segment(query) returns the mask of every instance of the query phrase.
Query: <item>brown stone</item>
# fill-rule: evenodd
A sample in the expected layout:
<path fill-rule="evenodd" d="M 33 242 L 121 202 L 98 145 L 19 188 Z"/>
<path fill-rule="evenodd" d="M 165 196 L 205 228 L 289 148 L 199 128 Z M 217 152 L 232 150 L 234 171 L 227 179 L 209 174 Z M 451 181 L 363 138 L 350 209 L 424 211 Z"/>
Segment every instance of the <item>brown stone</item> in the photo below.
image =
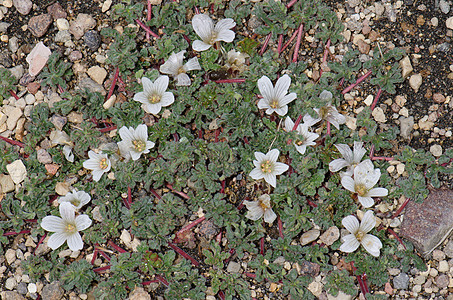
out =
<path fill-rule="evenodd" d="M 28 23 L 28 28 L 32 34 L 36 37 L 41 37 L 45 34 L 49 27 L 52 23 L 52 19 L 51 15 L 47 14 L 40 14 L 42 15 L 35 16 L 31 18 L 30 19 Z"/>
<path fill-rule="evenodd" d="M 445 102 L 446 98 L 440 93 L 436 93 L 434 94 L 433 95 L 433 101 L 436 103 L 440 104 L 444 102 Z"/>
<path fill-rule="evenodd" d="M 60 18 L 66 18 L 67 16 L 67 14 L 59 2 L 57 2 L 47 7 L 47 11 L 51 16 L 52 14 L 53 19 L 56 20 Z"/>
<path fill-rule="evenodd" d="M 370 50 L 370 45 L 363 41 L 364 40 L 359 39 L 358 42 L 358 47 L 359 51 L 363 54 L 368 54 Z"/>
<path fill-rule="evenodd" d="M 320 265 L 304 260 L 302 260 L 299 262 L 298 263 L 301 269 L 297 268 L 298 274 L 304 276 L 308 275 L 312 277 L 316 277 L 319 273 L 320 269 Z"/>
<path fill-rule="evenodd" d="M 429 196 L 421 203 L 417 203 L 410 201 L 406 207 L 403 221 L 401 225 L 400 236 L 412 242 L 417 249 L 425 254 L 429 254 L 433 250 L 447 237 L 453 228 L 453 190 L 443 190 L 439 189 L 431 192 Z"/>
<path fill-rule="evenodd" d="M 40 83 L 38 82 L 31 82 L 27 84 L 27 89 L 31 94 L 35 95 L 39 89 L 40 87 Z"/>

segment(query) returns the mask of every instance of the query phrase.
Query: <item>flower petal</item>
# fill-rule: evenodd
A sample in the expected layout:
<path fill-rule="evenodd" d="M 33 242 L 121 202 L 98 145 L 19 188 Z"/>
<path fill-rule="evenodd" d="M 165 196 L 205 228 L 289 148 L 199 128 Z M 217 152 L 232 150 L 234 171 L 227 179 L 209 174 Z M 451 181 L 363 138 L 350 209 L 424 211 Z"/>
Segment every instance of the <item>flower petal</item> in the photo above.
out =
<path fill-rule="evenodd" d="M 183 68 L 186 72 L 188 71 L 197 70 L 201 70 L 201 67 L 198 61 L 198 58 L 196 57 L 192 57 L 194 58 L 189 59 L 186 64 L 185 64 Z"/>
<path fill-rule="evenodd" d="M 123 126 L 118 130 L 119 136 L 120 134 L 121 139 L 128 143 L 133 141 L 134 139 L 133 133 L 131 132 L 133 129 L 134 128 L 129 128 L 125 126 Z"/>
<path fill-rule="evenodd" d="M 264 180 L 273 187 L 275 188 L 276 186 L 276 175 L 272 173 L 265 173 L 264 176 Z"/>
<path fill-rule="evenodd" d="M 280 175 L 285 172 L 289 169 L 289 166 L 286 164 L 278 162 L 277 161 L 274 165 L 274 167 L 273 174 L 278 175 Z"/>
<path fill-rule="evenodd" d="M 281 98 L 279 98 L 279 104 L 280 106 L 284 106 L 288 104 L 297 98 L 297 97 L 296 93 L 289 93 L 291 94 L 286 95 Z"/>
<path fill-rule="evenodd" d="M 258 162 L 258 164 L 261 164 L 264 160 L 268 159 L 267 154 L 265 155 L 264 153 L 260 152 L 254 152 L 254 155 L 255 157 Z"/>
<path fill-rule="evenodd" d="M 333 160 L 329 164 L 329 170 L 332 172 L 336 172 L 340 170 L 345 167 L 349 166 L 349 163 L 345 160 L 341 158 Z"/>
<path fill-rule="evenodd" d="M 98 182 L 104 173 L 104 171 L 102 170 L 93 170 L 92 172 L 93 180 L 97 182 Z"/>
<path fill-rule="evenodd" d="M 369 197 L 364 197 L 358 196 L 358 199 L 360 203 L 361 203 L 364 208 L 368 208 L 374 205 L 374 201 L 373 198 Z"/>
<path fill-rule="evenodd" d="M 75 216 L 75 210 L 73 205 L 69 202 L 64 202 L 59 205 L 59 209 L 61 217 L 65 222 L 74 222 Z"/>
<path fill-rule="evenodd" d="M 288 117 L 287 116 L 285 120 L 284 127 L 285 131 L 289 132 L 292 131 L 295 123 L 293 122 L 289 116 Z"/>
<path fill-rule="evenodd" d="M 376 226 L 376 219 L 373 213 L 374 212 L 370 210 L 366 212 L 363 217 L 360 226 L 360 231 L 364 233 L 368 233 L 371 230 Z"/>
<path fill-rule="evenodd" d="M 273 89 L 274 91 L 273 85 L 270 79 L 266 76 L 262 76 L 257 82 L 258 88 L 263 98 L 268 99 L 268 100 L 273 98 Z"/>
<path fill-rule="evenodd" d="M 230 30 L 221 30 L 217 35 L 217 39 L 216 37 L 215 41 L 223 41 L 229 43 L 233 41 L 235 37 L 235 35 L 234 31 Z"/>
<path fill-rule="evenodd" d="M 275 85 L 274 92 L 273 96 L 278 99 L 282 99 L 287 93 L 290 85 L 291 83 L 291 78 L 286 74 L 284 75 L 278 79 Z M 291 93 L 294 94 L 295 96 L 295 93 Z"/>
<path fill-rule="evenodd" d="M 259 109 L 266 109 L 270 108 L 269 104 L 267 100 L 263 98 L 264 99 L 260 99 L 257 104 L 257 105 Z"/>
<path fill-rule="evenodd" d="M 58 248 L 66 241 L 68 237 L 66 233 L 54 233 L 49 239 L 47 243 L 48 247 L 54 250 Z"/>
<path fill-rule="evenodd" d="M 162 96 L 162 97 L 160 101 L 161 106 L 164 107 L 171 105 L 175 101 L 174 96 L 175 95 L 171 92 L 165 92 Z"/>
<path fill-rule="evenodd" d="M 276 162 L 278 160 L 280 152 L 278 149 L 273 149 L 269 151 L 266 155 L 266 159 L 268 159 L 273 162 Z"/>
<path fill-rule="evenodd" d="M 77 232 L 75 232 L 75 233 L 68 236 L 67 239 L 67 243 L 69 248 L 73 251 L 81 250 L 83 247 L 83 242 L 81 237 L 79 233 Z"/>
<path fill-rule="evenodd" d="M 274 110 L 279 116 L 283 116 L 287 114 L 288 110 L 288 106 L 286 105 L 284 106 L 283 106 L 279 108 Z"/>
<path fill-rule="evenodd" d="M 163 95 L 163 93 L 167 90 L 169 82 L 169 77 L 165 75 L 164 75 L 157 78 L 154 83 L 154 91 L 159 95 Z"/>
<path fill-rule="evenodd" d="M 223 19 L 219 21 L 218 21 L 214 28 L 216 32 L 220 32 L 226 30 L 228 30 L 236 26 L 236 22 L 233 19 L 229 18 L 225 18 L 227 19 Z"/>
<path fill-rule="evenodd" d="M 353 154 L 353 162 L 358 164 L 366 153 L 366 149 L 364 148 L 363 147 L 363 142 L 360 142 L 354 141 L 354 144 L 353 149 L 354 147 Z"/>
<path fill-rule="evenodd" d="M 204 42 L 199 40 L 195 40 L 192 44 L 192 49 L 199 52 L 204 51 L 210 48 L 212 45 L 205 43 Z"/>
<path fill-rule="evenodd" d="M 160 102 L 152 104 L 150 103 L 148 103 L 145 107 L 145 111 L 148 113 L 156 115 L 161 111 L 162 106 Z"/>
<path fill-rule="evenodd" d="M 141 80 L 143 87 L 143 91 L 145 95 L 145 96 L 150 94 L 152 93 L 154 89 L 154 85 L 153 83 L 150 79 L 146 77 L 142 77 Z"/>
<path fill-rule="evenodd" d="M 349 215 L 342 219 L 342 224 L 350 233 L 355 234 L 356 234 L 360 227 L 359 220 L 358 222 L 357 218 L 351 215 Z"/>
<path fill-rule="evenodd" d="M 274 213 L 272 209 L 266 209 L 264 213 L 264 221 L 270 224 L 274 222 L 277 217 L 278 216 Z"/>
<path fill-rule="evenodd" d="M 307 114 L 305 115 L 304 115 L 303 119 L 303 123 L 309 127 L 310 127 L 316 124 L 321 121 L 321 118 L 314 118 L 310 116 L 312 115 Z"/>
<path fill-rule="evenodd" d="M 176 76 L 177 81 L 176 85 L 179 86 L 190 86 L 191 82 L 191 81 L 188 75 L 184 73 L 180 73 L 182 74 L 178 74 L 177 78 Z"/>
<path fill-rule="evenodd" d="M 355 183 L 353 179 L 351 177 L 347 176 L 343 176 L 341 179 L 341 183 L 344 188 L 349 191 L 355 193 Z"/>
<path fill-rule="evenodd" d="M 388 190 L 385 188 L 374 188 L 370 190 L 369 190 L 367 194 L 367 196 L 372 197 L 383 197 L 388 195 Z"/>
<path fill-rule="evenodd" d="M 380 240 L 376 236 L 368 234 L 366 234 L 362 239 L 361 243 L 362 245 L 366 250 L 368 252 L 372 255 L 376 257 L 378 257 L 380 254 L 380 249 L 382 248 L 382 244 Z"/>
<path fill-rule="evenodd" d="M 88 215 L 83 214 L 76 217 L 75 222 L 77 230 L 77 231 L 81 231 L 86 229 L 91 226 L 92 222 Z"/>
<path fill-rule="evenodd" d="M 258 180 L 264 177 L 264 175 L 262 171 L 258 168 L 256 168 L 252 170 L 249 175 L 252 179 L 257 180 Z"/>
<path fill-rule="evenodd" d="M 55 216 L 47 216 L 42 219 L 40 226 L 45 230 L 51 232 L 64 232 L 65 228 L 65 223 L 62 219 L 62 218 Z"/>
<path fill-rule="evenodd" d="M 340 246 L 339 250 L 343 252 L 350 253 L 355 251 L 360 245 L 360 244 L 355 236 L 356 235 L 350 234 L 348 235 L 347 235 L 342 238 L 343 244 Z"/>
<path fill-rule="evenodd" d="M 146 103 L 148 102 L 148 98 L 146 96 L 144 92 L 138 92 L 140 93 L 136 93 L 133 98 L 136 101 L 142 103 Z"/>
<path fill-rule="evenodd" d="M 197 14 L 193 17 L 192 22 L 192 26 L 197 35 L 204 41 L 210 40 L 213 32 L 214 31 L 214 27 L 213 22 L 211 18 L 205 14 Z"/>
<path fill-rule="evenodd" d="M 335 146 L 341 154 L 347 163 L 350 165 L 353 163 L 354 159 L 353 153 L 349 146 L 345 144 L 335 144 Z"/>

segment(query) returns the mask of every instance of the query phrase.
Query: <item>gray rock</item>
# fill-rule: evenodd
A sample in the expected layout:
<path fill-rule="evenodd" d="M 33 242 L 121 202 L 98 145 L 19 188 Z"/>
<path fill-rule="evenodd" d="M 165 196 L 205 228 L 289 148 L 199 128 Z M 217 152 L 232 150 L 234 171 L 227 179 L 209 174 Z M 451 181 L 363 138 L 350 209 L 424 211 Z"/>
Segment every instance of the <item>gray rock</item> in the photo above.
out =
<path fill-rule="evenodd" d="M 28 0 L 13 0 L 13 4 L 19 13 L 23 15 L 27 15 L 31 10 L 33 5 L 32 1 Z"/>
<path fill-rule="evenodd" d="M 59 115 L 54 114 L 56 115 L 52 115 L 52 117 L 50 119 L 51 123 L 55 126 L 55 128 L 61 131 L 66 123 L 67 123 L 67 118 Z"/>
<path fill-rule="evenodd" d="M 449 279 L 448 275 L 444 274 L 440 275 L 435 279 L 435 281 L 436 285 L 441 289 L 447 287 L 449 283 Z"/>
<path fill-rule="evenodd" d="M 444 0 L 440 0 L 439 3 L 439 7 L 441 11 L 445 14 L 448 14 L 450 11 L 450 4 L 449 2 Z"/>
<path fill-rule="evenodd" d="M 67 14 L 63 8 L 58 1 L 53 4 L 47 7 L 47 11 L 53 18 L 55 20 L 62 18 L 66 18 L 67 16 Z"/>
<path fill-rule="evenodd" d="M 5 257 L 8 264 L 11 265 L 16 259 L 16 254 L 14 250 L 12 249 L 8 249 L 5 254 Z"/>
<path fill-rule="evenodd" d="M 25 282 L 22 282 L 18 284 L 17 288 L 16 288 L 18 293 L 22 295 L 23 295 L 27 294 L 28 290 L 27 285 Z"/>
<path fill-rule="evenodd" d="M 32 34 L 36 37 L 41 37 L 45 34 L 52 23 L 52 17 L 48 14 L 40 14 L 42 15 L 35 16 L 31 18 L 30 19 L 28 23 L 28 28 Z"/>
<path fill-rule="evenodd" d="M 232 273 L 239 273 L 241 268 L 241 265 L 238 263 L 231 261 L 230 261 L 227 268 L 227 272 Z"/>
<path fill-rule="evenodd" d="M 353 8 L 354 7 L 358 6 L 361 2 L 361 0 L 347 0 L 348 5 Z"/>
<path fill-rule="evenodd" d="M 12 75 L 18 80 L 20 80 L 22 77 L 24 73 L 24 68 L 21 64 L 9 69 Z"/>
<path fill-rule="evenodd" d="M 11 57 L 11 53 L 7 52 L 9 51 L 5 51 L 1 53 L 0 54 L 0 65 L 2 65 L 7 68 L 10 68 L 13 64 L 12 58 Z"/>
<path fill-rule="evenodd" d="M 25 300 L 25 298 L 21 295 L 14 291 L 2 291 L 0 295 L 2 300 Z"/>
<path fill-rule="evenodd" d="M 143 287 L 136 286 L 133 292 L 131 292 L 129 296 L 129 300 L 150 300 L 151 298 L 151 297 L 148 292 L 147 293 Z"/>
<path fill-rule="evenodd" d="M 400 236 L 411 241 L 418 250 L 426 254 L 430 253 L 433 250 L 448 236 L 453 228 L 453 191 L 439 189 L 431 192 L 427 198 L 421 203 L 417 203 L 410 201 L 406 207 L 403 221 L 400 228 Z"/>
<path fill-rule="evenodd" d="M 302 260 L 298 262 L 296 268 L 297 270 L 299 275 L 306 276 L 316 277 L 319 274 L 320 270 L 320 265 L 304 260 Z"/>
<path fill-rule="evenodd" d="M 443 250 L 443 251 L 448 258 L 453 258 L 453 240 L 449 240 L 446 245 L 444 249 Z"/>
<path fill-rule="evenodd" d="M 37 158 L 40 163 L 44 164 L 48 164 L 52 163 L 52 158 L 50 154 L 44 149 L 40 148 L 42 149 L 37 150 Z"/>
<path fill-rule="evenodd" d="M 85 33 L 83 38 L 85 43 L 90 49 L 90 50 L 95 51 L 100 47 L 101 43 L 101 38 L 98 32 L 94 30 L 90 30 Z"/>
<path fill-rule="evenodd" d="M 340 236 L 340 232 L 338 228 L 335 226 L 333 226 L 329 228 L 320 236 L 319 241 L 327 245 L 328 246 L 332 245 L 334 242 L 338 240 Z"/>
<path fill-rule="evenodd" d="M 405 117 L 401 117 L 399 118 L 400 124 L 400 134 L 402 138 L 408 139 L 411 137 L 411 133 L 413 129 L 414 123 L 414 117 L 412 116 L 410 116 L 406 118 Z"/>
<path fill-rule="evenodd" d="M 19 48 L 18 38 L 17 37 L 13 37 L 9 39 L 8 44 L 9 48 L 11 52 L 16 53 Z"/>
<path fill-rule="evenodd" d="M 43 300 L 59 300 L 63 297 L 64 293 L 64 291 L 61 287 L 59 281 L 55 281 L 50 284 L 45 286 L 42 290 L 41 297 L 42 295 Z"/>
<path fill-rule="evenodd" d="M 393 285 L 395 289 L 397 289 L 404 290 L 408 288 L 409 284 L 409 276 L 405 273 L 400 273 L 398 276 L 394 277 L 393 281 Z"/>
<path fill-rule="evenodd" d="M 71 36 L 69 32 L 70 31 L 64 30 L 60 30 L 62 31 L 58 31 L 54 38 L 55 42 L 66 43 L 70 42 L 71 40 Z"/>
<path fill-rule="evenodd" d="M 96 22 L 93 17 L 87 14 L 79 14 L 75 20 L 71 22 L 70 21 L 70 25 L 69 32 L 78 40 L 83 37 L 86 31 L 91 29 L 95 27 L 96 26 Z"/>
<path fill-rule="evenodd" d="M 11 27 L 11 24 L 9 23 L 4 22 L 0 22 L 0 31 L 1 33 L 5 33 L 7 30 L 10 25 Z"/>
<path fill-rule="evenodd" d="M 95 82 L 95 81 L 88 77 L 81 79 L 79 84 L 79 88 L 83 90 L 85 88 L 86 88 L 91 92 L 99 92 L 104 95 L 106 94 L 106 92 L 103 87 L 103 86 Z"/>
<path fill-rule="evenodd" d="M 5 282 L 5 283 L 4 287 L 9 290 L 12 290 L 16 288 L 17 284 L 17 282 L 15 278 L 13 277 L 9 277 Z"/>
<path fill-rule="evenodd" d="M 302 246 L 306 245 L 316 240 L 320 235 L 320 230 L 314 229 L 313 229 L 304 233 L 300 238 L 300 242 Z"/>

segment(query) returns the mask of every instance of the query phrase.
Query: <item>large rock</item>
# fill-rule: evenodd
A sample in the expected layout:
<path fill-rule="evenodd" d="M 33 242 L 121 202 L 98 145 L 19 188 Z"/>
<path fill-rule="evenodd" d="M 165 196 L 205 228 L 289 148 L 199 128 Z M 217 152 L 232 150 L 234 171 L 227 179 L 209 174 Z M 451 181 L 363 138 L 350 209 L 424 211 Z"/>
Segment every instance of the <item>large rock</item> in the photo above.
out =
<path fill-rule="evenodd" d="M 406 207 L 403 221 L 401 225 L 400 236 L 412 242 L 417 249 L 425 254 L 429 254 L 433 250 L 448 236 L 453 228 L 453 190 L 436 190 L 431 192 L 429 196 L 421 203 L 417 203 L 410 201 Z"/>
<path fill-rule="evenodd" d="M 42 291 L 41 296 L 43 300 L 59 300 L 63 297 L 64 293 L 64 291 L 60 285 L 59 281 L 55 281 L 50 284 L 45 286 Z"/>
<path fill-rule="evenodd" d="M 32 1 L 28 0 L 13 0 L 13 4 L 19 13 L 23 15 L 27 15 L 31 10 L 33 5 Z"/>

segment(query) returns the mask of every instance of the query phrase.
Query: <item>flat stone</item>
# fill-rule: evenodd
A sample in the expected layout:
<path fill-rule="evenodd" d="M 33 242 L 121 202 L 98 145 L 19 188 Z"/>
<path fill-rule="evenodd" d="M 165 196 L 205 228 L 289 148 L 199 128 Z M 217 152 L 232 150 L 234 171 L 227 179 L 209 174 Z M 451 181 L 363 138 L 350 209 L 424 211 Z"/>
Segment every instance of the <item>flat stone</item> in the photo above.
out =
<path fill-rule="evenodd" d="M 66 18 L 67 16 L 67 14 L 59 2 L 55 2 L 55 3 L 47 7 L 47 11 L 53 18 L 55 20 L 62 18 Z"/>
<path fill-rule="evenodd" d="M 60 31 L 65 30 L 69 30 L 69 23 L 66 19 L 62 18 L 60 18 L 56 20 L 56 23 L 57 27 Z"/>
<path fill-rule="evenodd" d="M 51 123 L 55 126 L 55 128 L 61 131 L 63 130 L 64 124 L 65 126 L 67 122 L 67 118 L 59 115 L 54 114 L 56 115 L 52 115 L 52 117 L 50 119 Z"/>
<path fill-rule="evenodd" d="M 12 181 L 16 184 L 18 184 L 22 182 L 25 178 L 27 174 L 27 172 L 25 166 L 21 160 L 17 160 L 12 163 L 7 165 L 6 168 L 11 177 Z"/>
<path fill-rule="evenodd" d="M 405 273 L 400 273 L 400 274 L 393 278 L 393 285 L 395 289 L 397 289 L 404 290 L 408 288 L 409 284 L 409 276 Z"/>
<path fill-rule="evenodd" d="M 37 158 L 40 163 L 44 164 L 48 164 L 52 163 L 52 158 L 50 154 L 44 149 L 40 148 L 42 149 L 37 150 Z"/>
<path fill-rule="evenodd" d="M 50 55 L 51 55 L 51 51 L 50 48 L 46 47 L 42 42 L 39 42 L 26 57 L 26 60 L 29 64 L 29 75 L 34 76 L 38 75 L 43 68 L 46 64 Z"/>
<path fill-rule="evenodd" d="M 445 246 L 445 249 L 444 247 L 443 251 L 448 258 L 453 258 L 453 240 L 449 240 Z"/>
<path fill-rule="evenodd" d="M 0 295 L 2 300 L 25 300 L 25 298 L 21 295 L 18 293 L 14 291 L 2 291 Z"/>
<path fill-rule="evenodd" d="M 15 186 L 13 181 L 12 180 L 10 175 L 0 174 L 0 192 L 2 193 L 6 193 L 11 192 L 15 190 Z"/>
<path fill-rule="evenodd" d="M 400 66 L 402 70 L 402 77 L 405 78 L 406 78 L 412 73 L 413 69 L 413 68 L 411 64 L 410 58 L 407 56 L 405 56 L 399 63 Z"/>
<path fill-rule="evenodd" d="M 51 15 L 47 14 L 40 14 L 42 15 L 35 16 L 31 18 L 30 19 L 28 23 L 28 28 L 32 34 L 36 37 L 41 37 L 45 34 L 52 23 L 52 19 Z"/>
<path fill-rule="evenodd" d="M 90 49 L 90 50 L 95 51 L 100 47 L 101 43 L 101 38 L 98 32 L 94 30 L 90 30 L 85 33 L 83 38 L 85 43 Z"/>
<path fill-rule="evenodd" d="M 88 77 L 86 77 L 81 79 L 79 85 L 80 89 L 82 89 L 86 88 L 91 92 L 99 92 L 103 95 L 106 95 L 106 92 L 103 86 L 95 82 L 95 81 Z"/>
<path fill-rule="evenodd" d="M 42 288 L 41 296 L 43 300 L 59 300 L 63 297 L 64 293 L 64 291 L 61 287 L 59 282 L 55 281 L 48 285 L 44 286 L 43 290 Z"/>
<path fill-rule="evenodd" d="M 385 123 L 387 120 L 384 112 L 383 109 L 379 107 L 375 107 L 373 111 L 372 110 L 372 115 L 375 120 L 376 121 L 380 123 Z"/>
<path fill-rule="evenodd" d="M 13 4 L 19 13 L 23 15 L 27 15 L 31 10 L 33 5 L 32 1 L 28 0 L 13 0 Z"/>
<path fill-rule="evenodd" d="M 444 102 L 445 102 L 446 98 L 445 96 L 444 96 L 440 93 L 436 93 L 434 94 L 433 95 L 433 101 L 436 103 L 440 104 Z"/>
<path fill-rule="evenodd" d="M 97 66 L 92 66 L 94 67 L 90 67 L 87 72 L 90 77 L 97 83 L 101 85 L 102 85 L 103 82 L 107 75 L 107 73 L 105 69 L 101 67 Z"/>
<path fill-rule="evenodd" d="M 5 254 L 5 257 L 8 264 L 11 265 L 16 259 L 16 252 L 12 249 L 8 249 Z"/>
<path fill-rule="evenodd" d="M 8 105 L 5 105 L 4 108 L 4 112 L 8 117 L 7 122 L 6 120 L 8 130 L 12 130 L 11 131 L 15 129 L 17 122 L 22 115 L 22 113 L 21 109 L 17 107 L 13 107 Z"/>
<path fill-rule="evenodd" d="M 230 261 L 227 267 L 227 272 L 232 273 L 239 273 L 241 268 L 241 265 L 239 263 L 232 261 Z"/>
<path fill-rule="evenodd" d="M 148 292 L 145 291 L 143 287 L 136 286 L 133 292 L 130 293 L 129 298 L 131 300 L 150 300 L 151 298 L 151 297 Z"/>
<path fill-rule="evenodd" d="M 37 287 L 35 283 L 29 283 L 27 287 L 28 291 L 28 292 L 32 293 L 36 293 L 37 291 Z"/>
<path fill-rule="evenodd" d="M 413 74 L 409 79 L 409 83 L 412 89 L 417 93 L 422 83 L 422 76 L 419 74 Z"/>
<path fill-rule="evenodd" d="M 296 265 L 296 269 L 299 275 L 306 276 L 316 277 L 319 274 L 320 270 L 320 265 L 304 260 L 300 260 Z"/>
<path fill-rule="evenodd" d="M 314 281 L 310 283 L 307 288 L 315 297 L 319 297 L 322 293 L 323 288 L 323 284 L 320 282 Z"/>
<path fill-rule="evenodd" d="M 15 278 L 13 277 L 8 277 L 10 278 L 6 279 L 4 287 L 9 290 L 13 290 L 17 286 L 17 282 Z"/>
<path fill-rule="evenodd" d="M 444 274 L 441 274 L 443 275 L 439 275 L 436 279 L 435 282 L 438 287 L 442 289 L 447 287 L 449 283 L 449 279 L 448 275 Z"/>
<path fill-rule="evenodd" d="M 300 242 L 302 246 L 306 245 L 316 240 L 320 235 L 320 230 L 314 229 L 308 231 L 301 235 Z"/>
<path fill-rule="evenodd" d="M 82 14 L 82 13 L 77 16 L 76 20 L 70 22 L 70 25 L 69 32 L 78 40 L 83 37 L 86 31 L 91 29 L 95 27 L 96 26 L 96 22 L 93 17 L 87 14 Z"/>
<path fill-rule="evenodd" d="M 410 201 L 406 207 L 403 221 L 400 228 L 400 236 L 412 242 L 417 249 L 425 254 L 429 253 L 433 250 L 446 238 L 453 228 L 453 190 L 443 190 L 439 189 L 431 192 L 427 198 L 421 203 L 417 203 Z"/>
<path fill-rule="evenodd" d="M 399 118 L 400 124 L 400 134 L 403 138 L 408 139 L 411 137 L 411 133 L 413 129 L 414 123 L 414 118 L 415 117 L 411 116 L 406 118 L 405 117 L 401 117 Z"/>
<path fill-rule="evenodd" d="M 0 31 L 1 33 L 5 33 L 7 30 L 10 25 L 11 27 L 11 24 L 9 23 L 4 22 L 0 22 Z"/>
<path fill-rule="evenodd" d="M 339 291 L 337 296 L 334 296 L 330 294 L 327 294 L 327 300 L 352 300 L 354 296 L 350 295 L 343 293 L 345 292 Z"/>
<path fill-rule="evenodd" d="M 431 154 L 436 157 L 440 157 L 442 155 L 443 151 L 443 150 L 441 146 L 437 144 L 430 146 L 430 150 Z"/>
<path fill-rule="evenodd" d="M 450 29 L 453 29 L 453 17 L 451 17 L 447 19 L 446 22 L 446 27 Z"/>

